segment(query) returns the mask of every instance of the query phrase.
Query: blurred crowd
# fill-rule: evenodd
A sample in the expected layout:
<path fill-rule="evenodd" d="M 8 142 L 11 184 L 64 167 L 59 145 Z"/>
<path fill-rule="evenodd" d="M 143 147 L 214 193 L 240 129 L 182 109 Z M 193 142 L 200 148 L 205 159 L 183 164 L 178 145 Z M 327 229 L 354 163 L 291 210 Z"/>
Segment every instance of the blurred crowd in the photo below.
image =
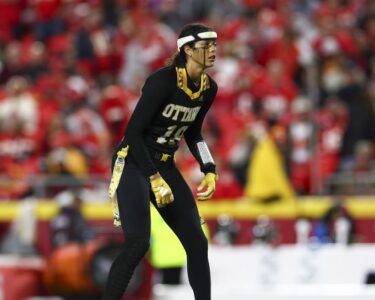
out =
<path fill-rule="evenodd" d="M 220 177 L 216 194 L 217 199 L 247 196 L 269 200 L 286 196 L 331 193 L 334 188 L 329 184 L 338 173 L 373 178 L 372 188 L 356 193 L 374 193 L 375 154 L 375 0 L 88 0 L 0 0 L 0 178 L 0 199 L 17 199 L 32 195 L 48 197 L 53 196 L 61 190 L 51 178 L 57 178 L 57 183 L 78 184 L 92 190 L 98 189 L 95 180 L 102 181 L 101 190 L 105 190 L 110 174 L 110 161 L 113 148 L 123 135 L 129 117 L 137 102 L 145 77 L 162 66 L 176 50 L 176 39 L 179 29 L 188 22 L 198 21 L 211 25 L 218 33 L 218 53 L 215 68 L 208 71 L 218 83 L 219 91 L 204 128 L 204 134 L 216 160 Z M 199 168 L 183 143 L 176 157 L 177 163 L 193 188 L 201 178 Z M 96 190 L 94 196 L 103 196 Z"/>

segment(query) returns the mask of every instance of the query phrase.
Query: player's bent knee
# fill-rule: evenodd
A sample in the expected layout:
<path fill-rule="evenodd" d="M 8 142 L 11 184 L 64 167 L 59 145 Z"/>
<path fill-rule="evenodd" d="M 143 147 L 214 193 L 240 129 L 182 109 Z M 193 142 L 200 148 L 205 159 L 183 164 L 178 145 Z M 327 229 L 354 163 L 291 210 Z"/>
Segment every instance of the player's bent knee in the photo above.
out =
<path fill-rule="evenodd" d="M 126 247 L 129 251 L 134 259 L 139 259 L 141 258 L 146 254 L 149 249 L 150 245 L 150 241 L 148 237 L 130 237 L 126 239 Z"/>
<path fill-rule="evenodd" d="M 129 245 L 127 246 L 132 248 L 134 247 L 140 250 L 142 250 L 146 252 L 149 248 L 150 244 L 150 239 L 145 237 L 130 237 L 126 239 L 126 244 Z"/>

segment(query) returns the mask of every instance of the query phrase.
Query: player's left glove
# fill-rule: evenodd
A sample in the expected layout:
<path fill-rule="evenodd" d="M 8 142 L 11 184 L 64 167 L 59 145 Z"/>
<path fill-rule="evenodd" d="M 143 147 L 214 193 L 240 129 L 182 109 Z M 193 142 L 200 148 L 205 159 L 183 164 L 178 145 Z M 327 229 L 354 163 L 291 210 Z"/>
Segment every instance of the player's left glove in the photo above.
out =
<path fill-rule="evenodd" d="M 215 191 L 216 187 L 216 181 L 218 180 L 218 176 L 214 173 L 207 173 L 201 182 L 197 189 L 198 191 L 197 195 L 199 201 L 209 200 L 212 196 Z"/>

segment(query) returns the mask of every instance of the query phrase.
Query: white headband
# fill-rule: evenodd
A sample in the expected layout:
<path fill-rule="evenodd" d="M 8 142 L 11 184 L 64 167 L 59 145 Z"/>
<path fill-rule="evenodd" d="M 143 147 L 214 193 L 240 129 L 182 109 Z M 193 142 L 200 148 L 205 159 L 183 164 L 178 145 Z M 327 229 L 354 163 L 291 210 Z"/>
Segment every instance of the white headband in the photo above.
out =
<path fill-rule="evenodd" d="M 217 37 L 217 33 L 213 31 L 209 31 L 205 32 L 201 32 L 196 35 L 200 38 L 198 39 L 192 35 L 186 36 L 178 39 L 177 42 L 178 51 L 180 51 L 180 48 L 187 43 L 197 40 L 208 39 L 216 39 Z"/>

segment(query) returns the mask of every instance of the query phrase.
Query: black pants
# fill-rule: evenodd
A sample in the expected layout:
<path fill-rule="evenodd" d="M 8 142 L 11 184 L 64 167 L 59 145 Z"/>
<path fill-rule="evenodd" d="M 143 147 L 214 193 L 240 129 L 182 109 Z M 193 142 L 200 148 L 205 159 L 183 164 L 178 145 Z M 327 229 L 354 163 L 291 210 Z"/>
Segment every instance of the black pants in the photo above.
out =
<path fill-rule="evenodd" d="M 155 198 L 151 190 L 149 179 L 144 176 L 133 161 L 131 157 L 127 157 L 125 167 L 117 191 L 117 195 L 122 226 L 126 240 L 123 251 L 115 260 L 112 265 L 105 290 L 104 300 L 120 300 L 127 286 L 135 268 L 148 250 L 150 237 L 150 200 L 155 206 Z M 201 227 L 199 215 L 193 194 L 180 173 L 175 166 L 173 159 L 163 162 L 155 158 L 154 162 L 163 178 L 170 186 L 174 195 L 174 202 L 163 208 L 157 208 L 159 212 L 165 221 L 175 233 L 181 242 L 187 254 L 187 268 L 189 281 L 194 293 L 196 300 L 210 300 L 211 288 L 208 255 L 208 243 Z"/>

